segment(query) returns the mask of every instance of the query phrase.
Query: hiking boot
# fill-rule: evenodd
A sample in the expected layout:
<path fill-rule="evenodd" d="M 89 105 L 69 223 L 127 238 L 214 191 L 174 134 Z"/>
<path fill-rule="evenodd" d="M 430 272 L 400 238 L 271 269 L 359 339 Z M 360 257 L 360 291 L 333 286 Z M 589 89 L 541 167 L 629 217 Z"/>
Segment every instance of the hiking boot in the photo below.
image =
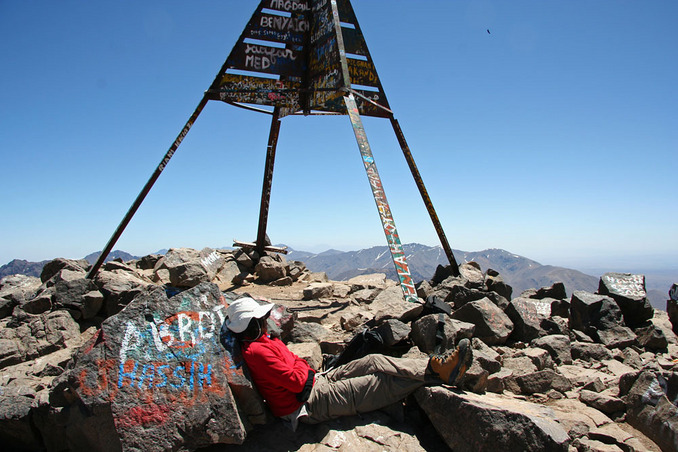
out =
<path fill-rule="evenodd" d="M 470 340 L 464 337 L 459 343 L 455 350 L 448 355 L 436 356 L 430 357 L 429 366 L 433 372 L 437 374 L 444 383 L 454 386 L 459 384 L 463 376 L 470 366 L 472 362 L 473 355 Z"/>

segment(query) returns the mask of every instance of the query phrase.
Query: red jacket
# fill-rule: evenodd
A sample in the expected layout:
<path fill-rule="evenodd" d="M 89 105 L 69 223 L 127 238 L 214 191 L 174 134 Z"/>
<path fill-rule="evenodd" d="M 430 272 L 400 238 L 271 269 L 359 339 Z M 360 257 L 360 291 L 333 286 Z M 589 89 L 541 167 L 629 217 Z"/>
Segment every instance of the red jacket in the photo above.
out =
<path fill-rule="evenodd" d="M 269 406 L 274 416 L 283 416 L 293 413 L 303 404 L 296 399 L 296 394 L 302 391 L 308 377 L 308 371 L 312 370 L 308 363 L 291 352 L 280 339 L 271 339 L 265 335 L 252 342 L 243 342 L 242 348 L 243 358 L 249 370 L 256 387 Z"/>

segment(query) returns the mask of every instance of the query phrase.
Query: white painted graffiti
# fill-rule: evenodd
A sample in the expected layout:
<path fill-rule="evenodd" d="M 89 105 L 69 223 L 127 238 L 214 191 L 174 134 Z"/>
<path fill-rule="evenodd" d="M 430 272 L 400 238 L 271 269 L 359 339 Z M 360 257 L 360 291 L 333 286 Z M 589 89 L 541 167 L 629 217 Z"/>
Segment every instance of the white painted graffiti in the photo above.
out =
<path fill-rule="evenodd" d="M 283 58 L 292 61 L 296 60 L 296 54 L 290 49 L 276 48 L 258 45 L 246 44 L 245 51 L 245 66 L 251 68 L 259 70 L 266 69 L 276 64 L 279 58 Z"/>
<path fill-rule="evenodd" d="M 218 330 L 225 320 L 223 305 L 219 305 L 208 311 L 186 311 L 180 312 L 158 323 L 152 322 L 146 323 L 146 328 L 140 327 L 133 321 L 126 322 L 125 333 L 121 345 L 119 355 L 120 362 L 125 362 L 130 354 L 137 354 L 141 351 L 149 357 L 158 353 L 164 353 L 171 349 L 191 349 L 204 342 L 209 340 L 213 341 L 217 340 Z M 154 350 L 147 347 L 152 344 Z"/>
<path fill-rule="evenodd" d="M 269 4 L 269 8 L 275 9 L 282 10 L 290 12 L 295 11 L 308 11 L 310 8 L 306 2 L 300 2 L 292 0 L 271 0 Z"/>
<path fill-rule="evenodd" d="M 547 302 L 539 301 L 532 301 L 533 304 L 536 310 L 537 314 L 546 317 L 550 317 L 551 315 L 551 304 Z"/>
<path fill-rule="evenodd" d="M 286 58 L 292 60 L 296 60 L 296 56 L 291 49 L 279 48 L 265 46 L 252 44 L 246 44 L 245 51 L 246 54 L 264 55 L 273 58 L 275 62 L 275 58 Z"/>
<path fill-rule="evenodd" d="M 260 19 L 260 26 L 264 28 L 275 29 L 273 30 L 281 31 L 306 32 L 309 28 L 309 22 L 305 20 L 301 20 L 297 18 L 278 16 L 264 16 L 262 15 Z"/>
<path fill-rule="evenodd" d="M 205 268 L 209 268 L 210 265 L 217 261 L 218 261 L 219 257 L 218 253 L 216 251 L 212 251 L 209 255 L 204 258 L 202 258 L 200 262 Z"/>
<path fill-rule="evenodd" d="M 644 279 L 643 275 L 626 275 L 622 277 L 616 277 L 609 275 L 604 275 L 603 279 L 605 283 L 612 292 L 619 295 L 634 297 L 645 297 L 646 293 Z"/>

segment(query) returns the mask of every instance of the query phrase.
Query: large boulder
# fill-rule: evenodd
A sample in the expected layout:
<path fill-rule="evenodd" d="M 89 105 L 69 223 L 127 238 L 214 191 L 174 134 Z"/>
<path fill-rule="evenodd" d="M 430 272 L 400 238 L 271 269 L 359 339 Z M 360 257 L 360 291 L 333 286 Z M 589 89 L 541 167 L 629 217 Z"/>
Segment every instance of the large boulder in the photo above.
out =
<path fill-rule="evenodd" d="M 470 288 L 486 289 L 485 282 L 485 277 L 482 272 L 481 268 L 479 264 L 475 262 L 462 263 L 464 264 L 459 265 L 460 276 L 466 280 L 466 286 Z"/>
<path fill-rule="evenodd" d="M 15 308 L 14 317 L 0 320 L 0 368 L 37 358 L 67 347 L 71 341 L 80 337 L 80 327 L 66 311 L 60 310 L 38 315 L 32 315 L 22 312 L 19 308 Z"/>
<path fill-rule="evenodd" d="M 644 275 L 625 273 L 606 273 L 600 279 L 598 293 L 611 296 L 619 306 L 623 315 L 624 321 L 628 327 L 634 328 L 644 324 L 653 317 L 654 309 L 651 305 L 646 292 Z"/>
<path fill-rule="evenodd" d="M 512 294 L 513 290 L 511 286 L 507 284 L 499 274 L 499 273 L 492 269 L 488 269 L 486 273 L 485 280 L 485 284 L 488 290 L 496 293 L 510 301 Z"/>
<path fill-rule="evenodd" d="M 446 301 L 451 291 L 455 290 L 459 286 L 465 287 L 469 283 L 465 278 L 461 277 L 449 276 L 439 283 L 433 285 L 430 289 L 426 291 L 426 299 L 430 296 L 434 295 Z"/>
<path fill-rule="evenodd" d="M 474 336 L 482 340 L 489 345 L 500 345 L 505 343 L 513 329 L 513 324 L 507 315 L 491 301 L 487 298 L 468 303 L 452 314 L 452 318 L 476 325 Z"/>
<path fill-rule="evenodd" d="M 56 309 L 65 309 L 77 320 L 81 319 L 85 320 L 90 319 L 97 315 L 103 304 L 104 297 L 94 282 L 84 276 L 77 279 L 59 281 L 54 285 L 53 304 Z"/>
<path fill-rule="evenodd" d="M 288 265 L 285 258 L 280 255 L 266 255 L 261 257 L 259 261 L 255 266 L 254 270 L 258 277 L 258 281 L 262 283 L 269 283 L 284 278 L 287 274 Z"/>
<path fill-rule="evenodd" d="M 582 291 L 575 291 L 571 297 L 569 322 L 570 328 L 582 331 L 588 335 L 593 337 L 596 330 L 605 329 L 622 324 L 622 313 L 618 306 L 611 297 Z"/>
<path fill-rule="evenodd" d="M 537 300 L 529 298 L 518 297 L 512 300 L 504 311 L 513 323 L 514 328 L 511 334 L 511 338 L 518 341 L 528 342 L 536 338 L 543 336 L 547 334 L 541 325 L 543 320 L 547 318 L 550 314 L 550 304 L 542 302 L 542 300 Z"/>
<path fill-rule="evenodd" d="M 472 301 L 476 301 L 487 297 L 503 310 L 508 303 L 508 300 L 501 295 L 495 292 L 491 292 L 467 287 L 461 284 L 453 283 L 454 280 L 449 280 L 450 284 L 447 286 L 448 290 L 446 295 L 444 301 L 452 304 L 454 309 L 458 309 L 467 303 Z"/>
<path fill-rule="evenodd" d="M 193 287 L 203 282 L 211 282 L 224 264 L 225 260 L 221 253 L 216 250 L 210 248 L 206 248 L 200 251 L 188 248 L 172 248 L 166 253 L 164 257 L 157 262 L 154 268 L 154 272 L 157 280 L 178 288 L 188 288 Z"/>
<path fill-rule="evenodd" d="M 45 283 L 51 279 L 63 269 L 75 272 L 86 272 L 90 264 L 85 260 L 74 260 L 62 258 L 57 258 L 47 263 L 43 268 L 40 277 L 41 281 Z"/>
<path fill-rule="evenodd" d="M 655 351 L 662 351 L 667 349 L 668 344 L 668 340 L 663 330 L 651 323 L 648 324 L 648 325 L 636 328 L 634 331 L 637 337 L 638 344 L 645 349 Z"/>
<path fill-rule="evenodd" d="M 611 415 L 622 413 L 626 410 L 626 405 L 620 398 L 590 390 L 582 389 L 579 393 L 579 399 L 587 405 L 600 411 L 606 414 Z"/>
<path fill-rule="evenodd" d="M 418 318 L 423 309 L 423 305 L 418 303 L 413 303 L 405 301 L 401 286 L 394 286 L 386 289 L 379 293 L 369 306 L 370 311 L 374 313 L 374 319 L 378 325 L 390 319 L 395 319 L 406 323 Z"/>
<path fill-rule="evenodd" d="M 103 306 L 101 310 L 102 316 L 107 317 L 116 314 L 131 302 L 134 298 L 140 294 L 147 288 L 154 284 L 134 272 L 124 269 L 115 269 L 117 270 L 103 271 L 98 272 L 94 279 L 95 284 L 99 290 L 104 296 Z"/>
<path fill-rule="evenodd" d="M 673 285 L 670 291 L 670 298 L 667 302 L 667 311 L 672 327 L 673 332 L 678 336 L 678 298 L 678 284 L 673 284 Z"/>
<path fill-rule="evenodd" d="M 530 295 L 530 298 L 538 299 L 553 298 L 551 299 L 563 300 L 567 298 L 566 290 L 563 282 L 555 282 L 552 286 L 540 288 L 534 294 Z"/>
<path fill-rule="evenodd" d="M 668 312 L 657 309 L 651 322 L 653 326 L 657 329 L 661 331 L 667 342 L 669 346 L 678 345 L 678 335 L 673 331 L 673 327 L 669 317 Z"/>
<path fill-rule="evenodd" d="M 431 285 L 434 286 L 438 285 L 448 278 L 453 277 L 453 271 L 451 265 L 444 266 L 439 264 L 437 267 L 431 280 Z"/>
<path fill-rule="evenodd" d="M 43 444 L 41 440 L 30 420 L 30 414 L 34 401 L 32 396 L 16 394 L 12 395 L 8 395 L 0 393 L 0 438 L 3 450 L 16 451 L 43 450 Z"/>
<path fill-rule="evenodd" d="M 473 393 L 458 393 L 443 387 L 424 387 L 415 392 L 416 399 L 450 449 L 458 452 L 484 450 L 557 451 L 567 451 L 570 438 L 567 433 L 557 421 L 553 412 L 549 408 L 497 394 L 487 393 L 481 396 Z"/>
<path fill-rule="evenodd" d="M 215 284 L 206 283 L 168 298 L 163 288 L 155 287 L 144 291 L 119 313 L 107 319 L 96 336 L 74 359 L 73 367 L 61 376 L 52 394 L 52 416 L 59 419 L 69 449 L 122 450 L 190 450 L 219 443 L 239 444 L 244 441 L 249 421 L 264 414 L 263 404 L 243 371 L 219 342 L 219 334 L 227 304 Z"/>
<path fill-rule="evenodd" d="M 4 277 L 0 281 L 0 319 L 11 315 L 12 311 L 14 307 L 23 303 L 27 300 L 31 299 L 41 285 L 41 280 L 35 277 L 17 274 Z"/>
<path fill-rule="evenodd" d="M 562 335 L 548 335 L 534 340 L 530 343 L 532 347 L 538 347 L 548 351 L 555 363 L 560 364 L 572 364 L 571 345 L 569 337 Z"/>
<path fill-rule="evenodd" d="M 517 376 L 515 380 L 520 388 L 520 392 L 524 394 L 545 393 L 552 389 L 564 393 L 572 389 L 572 384 L 566 377 L 550 369 L 545 369 L 539 371 Z"/>
<path fill-rule="evenodd" d="M 411 326 L 395 319 L 388 319 L 378 327 L 376 331 L 383 340 L 384 345 L 389 346 L 393 346 L 405 340 L 409 337 L 412 330 Z"/>
<path fill-rule="evenodd" d="M 305 288 L 303 290 L 303 296 L 304 300 L 310 300 L 331 297 L 333 293 L 334 288 L 333 284 L 327 282 L 323 283 L 316 282 L 310 284 Z"/>
<path fill-rule="evenodd" d="M 571 355 L 573 359 L 579 359 L 590 362 L 596 362 L 607 359 L 607 360 L 612 359 L 612 355 L 609 349 L 603 345 L 598 343 L 590 343 L 575 341 L 571 343 Z"/>
<path fill-rule="evenodd" d="M 662 374 L 649 371 L 643 371 L 637 377 L 626 394 L 622 394 L 627 406 L 627 421 L 650 438 L 665 451 L 678 451 L 678 409 L 677 405 L 678 383 L 678 373 Z"/>
<path fill-rule="evenodd" d="M 86 284 L 85 279 L 87 274 L 85 270 L 77 266 L 71 261 L 63 259 L 58 259 L 51 262 L 52 266 L 49 272 L 44 270 L 42 274 L 43 279 L 50 276 L 35 292 L 33 297 L 22 302 L 20 306 L 22 310 L 30 314 L 40 314 L 48 312 L 56 308 L 64 308 L 63 304 L 60 306 L 56 306 L 55 297 L 57 290 L 60 292 L 67 292 L 72 291 L 71 295 L 75 296 L 74 286 L 80 284 L 75 282 L 76 281 Z M 72 305 L 68 309 L 77 318 L 81 318 L 82 314 L 76 305 L 78 302 L 73 300 Z M 71 305 L 71 296 L 61 297 L 60 303 L 65 300 Z M 80 297 L 80 306 L 85 306 Z M 90 286 L 91 291 L 96 287 Z"/>
<path fill-rule="evenodd" d="M 347 282 L 348 285 L 351 286 L 351 292 L 356 292 L 360 290 L 369 289 L 377 289 L 382 290 L 386 288 L 387 282 L 386 275 L 382 273 L 376 273 L 374 274 L 370 274 L 360 275 L 350 278 Z"/>
<path fill-rule="evenodd" d="M 219 286 L 220 290 L 228 290 L 233 286 L 235 278 L 244 273 L 243 270 L 238 264 L 232 254 L 225 257 L 224 264 L 216 275 L 214 280 L 212 281 Z"/>
<path fill-rule="evenodd" d="M 637 341 L 635 334 L 627 327 L 623 323 L 621 310 L 615 301 L 609 296 L 580 291 L 575 291 L 571 298 L 569 324 L 570 328 L 581 331 L 593 339 L 611 348 L 622 348 L 633 344 Z"/>
<path fill-rule="evenodd" d="M 595 336 L 600 343 L 611 349 L 617 348 L 621 349 L 637 344 L 637 337 L 633 331 L 629 328 L 624 326 L 614 326 L 604 330 L 599 330 Z"/>
<path fill-rule="evenodd" d="M 323 339 L 329 335 L 329 330 L 325 327 L 317 323 L 311 322 L 304 322 L 294 321 L 294 327 L 291 332 L 290 339 L 291 342 L 315 342 L 320 343 Z"/>

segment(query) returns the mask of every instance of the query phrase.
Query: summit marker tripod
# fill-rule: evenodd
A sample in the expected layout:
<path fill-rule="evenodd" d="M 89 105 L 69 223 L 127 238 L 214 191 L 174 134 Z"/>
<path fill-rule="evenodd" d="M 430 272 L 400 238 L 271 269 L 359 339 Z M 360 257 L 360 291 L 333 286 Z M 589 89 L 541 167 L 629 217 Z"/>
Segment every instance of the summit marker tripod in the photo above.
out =
<path fill-rule="evenodd" d="M 349 0 L 262 0 L 210 87 L 121 222 L 89 273 L 88 278 L 94 277 L 142 202 L 209 100 L 219 100 L 235 106 L 271 115 L 272 119 L 267 149 L 256 243 L 254 247 L 260 251 L 277 250 L 267 244 L 266 233 L 274 164 L 281 119 L 288 115 L 348 115 L 351 122 L 405 300 L 418 303 L 416 291 L 396 227 L 361 119 L 362 115 L 389 119 L 454 274 L 459 275 L 459 268 L 399 124 L 391 110 L 356 17 Z"/>

